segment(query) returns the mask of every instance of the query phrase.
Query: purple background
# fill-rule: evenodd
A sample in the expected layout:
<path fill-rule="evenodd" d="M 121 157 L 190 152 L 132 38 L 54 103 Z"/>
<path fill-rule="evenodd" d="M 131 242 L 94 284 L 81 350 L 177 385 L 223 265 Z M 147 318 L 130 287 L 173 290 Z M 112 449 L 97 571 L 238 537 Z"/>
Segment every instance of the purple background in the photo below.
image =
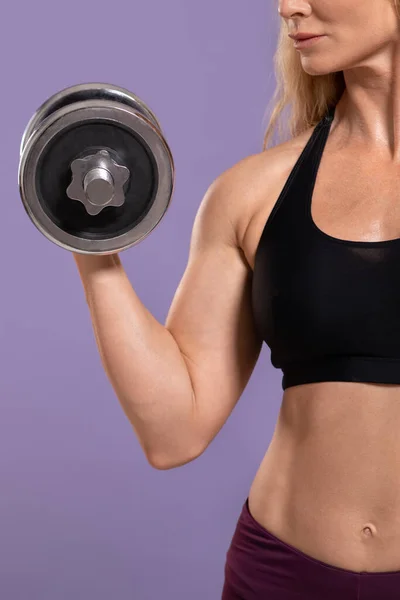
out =
<path fill-rule="evenodd" d="M 233 2 L 229 0 L 190 2 L 183 0 L 103 3 L 73 0 L 67 3 L 40 0 L 29 3 L 7 2 L 2 22 L 1 171 L 3 208 L 1 234 L 2 265 L 0 467 L 0 599 L 5 600 L 159 600 L 211 600 L 220 598 L 226 552 L 249 487 L 271 438 L 281 398 L 281 373 L 271 367 L 269 350 L 265 345 L 255 372 L 232 416 L 204 455 L 180 469 L 162 472 L 150 468 L 102 369 L 81 284 L 71 255 L 42 237 L 25 214 L 18 194 L 17 175 L 20 139 L 29 117 L 47 97 L 67 86 L 88 81 L 102 81 L 124 86 L 139 95 L 157 114 L 176 162 L 176 189 L 171 206 L 160 226 L 141 244 L 120 255 L 137 295 L 162 323 L 186 264 L 193 220 L 206 189 L 221 172 L 244 157 L 262 149 L 263 117 L 275 85 L 272 60 L 278 27 L 276 8 L 264 0 Z"/>

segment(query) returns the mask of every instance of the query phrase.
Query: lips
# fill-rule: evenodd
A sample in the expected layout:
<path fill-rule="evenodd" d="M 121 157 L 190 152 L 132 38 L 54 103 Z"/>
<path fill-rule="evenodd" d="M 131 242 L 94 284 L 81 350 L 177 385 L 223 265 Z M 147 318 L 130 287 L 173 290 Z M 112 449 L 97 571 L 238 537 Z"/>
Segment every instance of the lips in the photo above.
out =
<path fill-rule="evenodd" d="M 315 37 L 319 37 L 323 34 L 304 33 L 299 33 L 297 34 L 289 34 L 289 37 L 293 39 L 293 40 L 300 41 L 313 38 Z"/>

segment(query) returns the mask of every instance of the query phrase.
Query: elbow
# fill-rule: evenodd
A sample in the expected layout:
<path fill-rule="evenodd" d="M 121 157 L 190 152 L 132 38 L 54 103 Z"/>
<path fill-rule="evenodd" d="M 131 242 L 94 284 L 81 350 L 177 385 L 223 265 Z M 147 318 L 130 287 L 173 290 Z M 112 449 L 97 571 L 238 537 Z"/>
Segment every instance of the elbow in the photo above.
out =
<path fill-rule="evenodd" d="M 147 460 L 151 467 L 157 470 L 163 471 L 175 469 L 194 461 L 204 453 L 205 447 L 196 448 L 191 452 L 178 456 L 167 452 L 151 453 L 146 454 Z"/>

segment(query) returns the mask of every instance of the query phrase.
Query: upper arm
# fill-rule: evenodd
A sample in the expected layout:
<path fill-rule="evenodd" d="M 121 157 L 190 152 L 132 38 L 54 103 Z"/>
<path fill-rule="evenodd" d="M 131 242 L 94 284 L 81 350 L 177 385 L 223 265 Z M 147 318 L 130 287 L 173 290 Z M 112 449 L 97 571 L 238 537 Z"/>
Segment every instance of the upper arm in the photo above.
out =
<path fill-rule="evenodd" d="M 165 325 L 176 341 L 184 358 L 192 383 L 198 432 L 204 448 L 211 442 L 228 418 L 244 390 L 254 368 L 261 350 L 262 342 L 255 328 L 251 304 L 251 289 L 252 273 L 238 243 L 238 232 L 239 224 L 243 218 L 240 191 L 247 167 L 243 164 L 226 172 L 211 185 L 201 203 L 194 222 L 187 265 L 172 302 Z"/>

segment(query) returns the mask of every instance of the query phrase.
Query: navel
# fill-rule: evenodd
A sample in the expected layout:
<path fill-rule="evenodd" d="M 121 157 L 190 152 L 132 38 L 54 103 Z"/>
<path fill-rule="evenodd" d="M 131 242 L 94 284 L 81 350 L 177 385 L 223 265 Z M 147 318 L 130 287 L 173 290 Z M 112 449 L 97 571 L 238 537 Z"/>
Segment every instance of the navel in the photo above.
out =
<path fill-rule="evenodd" d="M 375 537 L 377 533 L 377 531 L 374 525 L 370 523 L 367 523 L 362 529 L 362 535 L 364 538 L 368 538 Z"/>

